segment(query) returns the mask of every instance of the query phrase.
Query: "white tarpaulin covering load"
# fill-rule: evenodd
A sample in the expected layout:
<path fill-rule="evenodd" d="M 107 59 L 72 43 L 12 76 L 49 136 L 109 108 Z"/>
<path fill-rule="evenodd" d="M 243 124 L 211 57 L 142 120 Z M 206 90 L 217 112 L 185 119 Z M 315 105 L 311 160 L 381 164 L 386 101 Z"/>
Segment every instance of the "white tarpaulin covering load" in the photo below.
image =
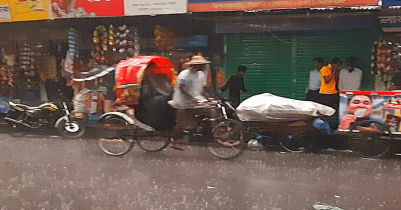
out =
<path fill-rule="evenodd" d="M 333 108 L 319 104 L 314 102 L 297 100 L 276 96 L 272 94 L 268 93 L 257 95 L 250 98 L 241 103 L 236 112 L 241 121 L 266 121 L 270 122 L 285 121 L 295 120 L 308 118 L 308 117 L 325 115 L 326 116 L 331 116 L 336 112 Z"/>

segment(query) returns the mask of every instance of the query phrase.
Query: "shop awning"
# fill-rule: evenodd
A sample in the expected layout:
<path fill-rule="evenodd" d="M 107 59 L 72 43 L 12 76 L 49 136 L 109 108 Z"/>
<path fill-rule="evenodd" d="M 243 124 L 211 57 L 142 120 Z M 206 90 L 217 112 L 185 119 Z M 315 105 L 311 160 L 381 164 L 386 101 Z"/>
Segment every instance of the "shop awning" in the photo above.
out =
<path fill-rule="evenodd" d="M 142 82 L 142 77 L 145 71 L 149 64 L 153 62 L 155 65 L 152 71 L 157 74 L 164 74 L 168 76 L 174 82 L 174 66 L 169 59 L 164 57 L 158 56 L 139 56 L 126 60 L 122 61 L 117 64 L 116 70 L 118 74 L 116 78 L 117 80 L 117 84 L 119 87 L 124 86 L 133 86 L 138 85 Z"/>
<path fill-rule="evenodd" d="M 116 67 L 115 65 L 108 67 L 110 66 L 100 65 L 102 66 L 98 66 L 86 72 L 81 72 L 79 78 L 74 78 L 74 81 L 80 82 L 93 80 L 107 75 L 108 74 L 114 71 L 115 71 Z"/>

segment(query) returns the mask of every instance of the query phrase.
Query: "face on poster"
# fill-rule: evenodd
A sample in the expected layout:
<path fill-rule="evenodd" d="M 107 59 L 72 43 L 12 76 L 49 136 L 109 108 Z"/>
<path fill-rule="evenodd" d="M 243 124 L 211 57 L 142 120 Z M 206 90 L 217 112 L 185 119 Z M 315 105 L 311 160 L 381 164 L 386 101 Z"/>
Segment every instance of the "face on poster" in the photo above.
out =
<path fill-rule="evenodd" d="M 401 96 L 389 95 L 366 95 L 360 94 L 352 95 L 340 94 L 340 108 L 339 113 L 340 121 L 339 130 L 347 130 L 351 128 L 354 124 L 359 122 L 368 120 L 378 122 L 387 125 L 392 132 L 400 132 L 401 130 L 400 126 L 401 116 Z M 370 131 L 378 130 L 377 126 L 371 127 L 371 125 L 366 125 L 363 129 Z"/>
<path fill-rule="evenodd" d="M 88 17 L 95 17 L 100 16 L 98 17 L 117 16 L 124 16 L 124 0 L 52 0 L 52 6 L 53 16 L 60 18 Z"/>

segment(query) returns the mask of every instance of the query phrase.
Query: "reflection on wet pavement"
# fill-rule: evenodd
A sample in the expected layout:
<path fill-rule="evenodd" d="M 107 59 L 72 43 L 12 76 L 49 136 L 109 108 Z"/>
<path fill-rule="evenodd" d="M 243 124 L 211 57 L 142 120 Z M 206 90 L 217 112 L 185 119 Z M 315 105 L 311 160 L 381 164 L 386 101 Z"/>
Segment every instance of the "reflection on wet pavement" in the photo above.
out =
<path fill-rule="evenodd" d="M 6 135 L 0 135 L 0 166 L 2 170 L 0 174 L 0 209 L 8 210 L 19 209 L 84 209 L 108 210 L 115 209 L 191 209 L 216 209 L 221 210 L 236 209 L 289 210 L 312 209 L 316 202 L 326 203 L 347 210 L 355 209 L 366 210 L 384 209 L 389 210 L 401 209 L 401 159 L 363 159 L 350 154 L 318 154 L 288 153 L 257 151 L 247 151 L 238 159 L 227 161 L 217 159 L 209 154 L 205 148 L 197 147 L 187 147 L 183 153 L 169 149 L 159 153 L 146 153 L 136 148 L 123 157 L 110 157 L 100 151 L 94 140 L 69 140 L 57 138 L 27 138 L 15 139 Z"/>

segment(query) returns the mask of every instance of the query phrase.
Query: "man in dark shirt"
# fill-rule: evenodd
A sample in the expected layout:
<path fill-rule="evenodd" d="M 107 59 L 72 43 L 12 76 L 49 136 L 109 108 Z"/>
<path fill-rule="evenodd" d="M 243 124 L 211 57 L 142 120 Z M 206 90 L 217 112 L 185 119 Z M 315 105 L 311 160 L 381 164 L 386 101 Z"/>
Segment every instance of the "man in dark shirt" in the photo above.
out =
<path fill-rule="evenodd" d="M 229 89 L 229 100 L 234 104 L 232 104 L 235 108 L 239 106 L 240 102 L 240 91 L 245 92 L 247 92 L 245 86 L 243 77 L 245 76 L 247 71 L 247 67 L 243 66 L 239 66 L 238 69 L 238 73 L 235 75 L 230 77 L 228 81 L 221 89 L 223 92 Z"/>

